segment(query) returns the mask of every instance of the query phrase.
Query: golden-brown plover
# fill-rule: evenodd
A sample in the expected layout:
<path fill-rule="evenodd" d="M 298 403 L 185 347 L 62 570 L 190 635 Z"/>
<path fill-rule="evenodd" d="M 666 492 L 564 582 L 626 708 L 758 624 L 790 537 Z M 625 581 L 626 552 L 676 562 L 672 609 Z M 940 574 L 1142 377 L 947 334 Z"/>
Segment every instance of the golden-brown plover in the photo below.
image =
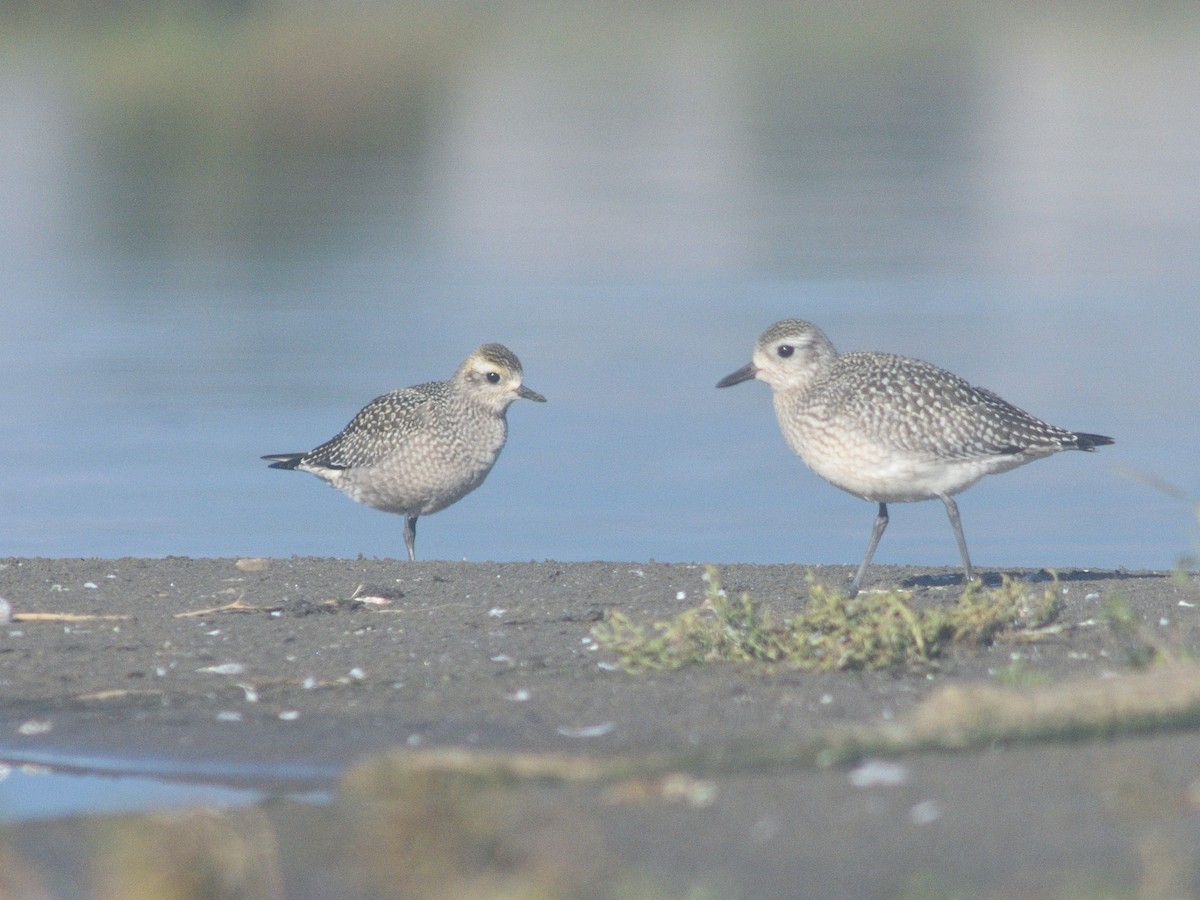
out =
<path fill-rule="evenodd" d="M 488 475 L 507 439 L 506 409 L 519 397 L 544 403 L 546 398 L 522 384 L 523 370 L 517 357 L 500 343 L 483 345 L 470 355 L 449 380 L 424 383 L 385 394 L 368 403 L 337 436 L 306 453 L 264 455 L 273 468 L 298 469 L 316 475 L 356 501 L 384 511 L 404 515 L 404 537 L 410 561 L 415 558 L 415 534 L 418 517 L 440 511 L 478 487 Z"/>
<path fill-rule="evenodd" d="M 855 595 L 888 522 L 887 503 L 940 499 L 944 504 L 958 544 L 967 583 L 975 577 L 953 496 L 987 475 L 1003 472 L 1062 450 L 1091 450 L 1114 442 L 1109 436 L 1068 431 L 1037 419 L 988 390 L 975 387 L 958 376 L 920 360 L 876 352 L 838 353 L 824 333 L 812 323 L 794 319 L 777 322 L 758 338 L 750 363 L 717 383 L 719 389 L 756 378 L 771 387 L 778 424 L 791 449 L 819 476 L 853 495 L 878 504 L 878 510 L 865 555 L 850 586 L 850 596 Z"/>

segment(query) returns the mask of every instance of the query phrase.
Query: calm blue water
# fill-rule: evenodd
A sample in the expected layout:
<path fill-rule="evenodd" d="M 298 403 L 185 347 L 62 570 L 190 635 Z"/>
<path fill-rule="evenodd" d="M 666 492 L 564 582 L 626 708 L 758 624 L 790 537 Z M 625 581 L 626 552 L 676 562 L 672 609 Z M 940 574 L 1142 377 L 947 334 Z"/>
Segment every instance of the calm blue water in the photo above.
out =
<path fill-rule="evenodd" d="M 1133 466 L 1200 496 L 1200 134 L 1192 114 L 1200 105 L 1200 6 L 1166 4 L 1136 23 L 1086 6 L 917 13 L 740 7 L 727 12 L 651 4 L 613 18 L 568 7 L 550 16 L 502 6 L 485 27 L 412 5 L 433 50 L 357 41 L 352 26 L 272 31 L 275 59 L 220 82 L 238 43 L 215 38 L 218 61 L 195 75 L 173 53 L 125 52 L 108 33 L 84 73 L 70 43 L 36 31 L 17 35 L 0 62 L 0 378 L 4 463 L 0 470 L 0 555 L 402 555 L 401 519 L 355 505 L 310 476 L 268 470 L 259 455 L 307 449 L 333 435 L 363 403 L 388 389 L 448 375 L 477 343 L 501 340 L 521 355 L 528 383 L 550 399 L 510 410 L 510 443 L 485 486 L 457 505 L 420 523 L 421 558 L 858 562 L 875 511 L 808 474 L 778 434 L 765 385 L 714 390 L 717 379 L 745 363 L 758 333 L 790 315 L 817 321 L 840 349 L 880 349 L 928 358 L 1060 425 L 1116 436 L 1117 445 L 1094 455 L 1066 454 L 979 484 L 960 498 L 965 531 L 978 565 L 1169 567 L 1198 542 L 1191 510 L 1116 471 Z M 877 561 L 957 566 L 957 551 L 940 504 L 896 506 Z M 382 120 L 392 131 L 348 139 Z"/>
<path fill-rule="evenodd" d="M 40 769 L 14 768 L 4 771 L 0 767 L 0 822 L 14 822 L 79 815 L 106 815 L 199 805 L 222 808 L 251 805 L 272 795 L 261 790 L 229 787 L 218 784 L 175 782 L 149 777 L 97 774 L 73 774 Z"/>

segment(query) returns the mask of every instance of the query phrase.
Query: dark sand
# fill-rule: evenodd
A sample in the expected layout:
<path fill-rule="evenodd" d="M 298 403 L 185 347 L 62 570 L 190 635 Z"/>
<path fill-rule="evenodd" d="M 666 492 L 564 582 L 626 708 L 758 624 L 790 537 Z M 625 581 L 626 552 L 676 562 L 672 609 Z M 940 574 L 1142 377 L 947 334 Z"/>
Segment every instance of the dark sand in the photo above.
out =
<path fill-rule="evenodd" d="M 0 759 L 13 763 L 87 759 L 155 770 L 164 763 L 278 789 L 331 785 L 348 764 L 390 748 L 563 753 L 601 759 L 669 751 L 699 762 L 678 767 L 686 778 L 583 782 L 530 779 L 495 832 L 513 859 L 534 860 L 545 896 L 756 897 L 1200 897 L 1200 734 L 1187 727 L 1065 741 L 1013 741 L 954 752 L 925 750 L 891 757 L 903 767 L 815 766 L 802 757 L 764 769 L 738 765 L 738 749 L 798 746 L 837 726 L 878 724 L 902 719 L 945 685 L 999 684 L 998 671 L 1044 686 L 1127 675 L 1140 642 L 1104 624 L 1104 599 L 1119 592 L 1137 621 L 1174 653 L 1200 646 L 1200 585 L 1162 573 L 1059 571 L 1066 604 L 1055 629 L 1034 641 L 955 649 L 932 666 L 898 671 L 814 673 L 717 663 L 634 675 L 600 665 L 612 660 L 592 643 L 589 631 L 609 608 L 642 620 L 666 617 L 703 601 L 702 566 L 652 563 L 490 564 L 313 559 L 259 561 L 172 558 L 161 560 L 2 560 L 0 591 L 19 618 L 0 630 Z M 14 825 L 0 832 L 0 862 L 57 898 L 90 876 L 86 821 Z M 410 892 L 338 882 L 327 856 L 306 852 L 311 808 L 268 803 L 285 896 L 401 896 Z M 728 565 L 719 569 L 724 586 L 786 613 L 802 607 L 806 590 L 803 567 Z M 920 603 L 952 603 L 961 591 L 955 572 L 876 567 L 867 584 L 911 586 Z M 34 612 L 124 617 L 75 621 L 29 618 Z M 844 585 L 850 568 L 814 569 L 819 580 Z M 252 609 L 202 612 L 236 602 Z"/>

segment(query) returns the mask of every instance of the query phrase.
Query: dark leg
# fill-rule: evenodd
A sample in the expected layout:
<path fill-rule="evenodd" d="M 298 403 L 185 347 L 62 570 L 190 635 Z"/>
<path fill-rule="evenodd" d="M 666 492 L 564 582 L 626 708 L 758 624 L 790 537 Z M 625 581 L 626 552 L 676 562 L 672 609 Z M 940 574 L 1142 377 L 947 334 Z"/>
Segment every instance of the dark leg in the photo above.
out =
<path fill-rule="evenodd" d="M 964 586 L 974 580 L 975 576 L 970 560 L 964 535 L 961 526 L 960 518 L 956 502 L 949 496 L 942 496 L 941 498 L 944 504 L 957 541 L 964 569 Z"/>
<path fill-rule="evenodd" d="M 886 504 L 881 502 L 878 506 L 878 513 L 874 523 L 866 554 L 851 584 L 849 591 L 849 597 L 853 598 L 859 591 L 862 578 L 876 549 L 882 535 L 888 524 L 888 513 Z"/>
<path fill-rule="evenodd" d="M 415 545 L 416 527 L 418 515 L 405 515 L 404 536 L 410 562 L 415 560 Z"/>

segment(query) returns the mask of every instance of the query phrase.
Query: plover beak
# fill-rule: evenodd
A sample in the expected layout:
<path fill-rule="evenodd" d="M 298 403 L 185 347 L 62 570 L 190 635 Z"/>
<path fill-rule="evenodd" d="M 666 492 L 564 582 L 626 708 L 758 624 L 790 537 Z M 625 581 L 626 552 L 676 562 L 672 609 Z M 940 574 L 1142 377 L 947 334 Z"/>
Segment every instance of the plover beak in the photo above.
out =
<path fill-rule="evenodd" d="M 542 395 L 522 384 L 518 388 L 517 393 L 519 397 L 538 402 L 546 402 L 546 398 Z"/>
<path fill-rule="evenodd" d="M 752 363 L 751 363 L 721 379 L 716 386 L 718 388 L 728 387 L 755 378 L 759 369 Z"/>

